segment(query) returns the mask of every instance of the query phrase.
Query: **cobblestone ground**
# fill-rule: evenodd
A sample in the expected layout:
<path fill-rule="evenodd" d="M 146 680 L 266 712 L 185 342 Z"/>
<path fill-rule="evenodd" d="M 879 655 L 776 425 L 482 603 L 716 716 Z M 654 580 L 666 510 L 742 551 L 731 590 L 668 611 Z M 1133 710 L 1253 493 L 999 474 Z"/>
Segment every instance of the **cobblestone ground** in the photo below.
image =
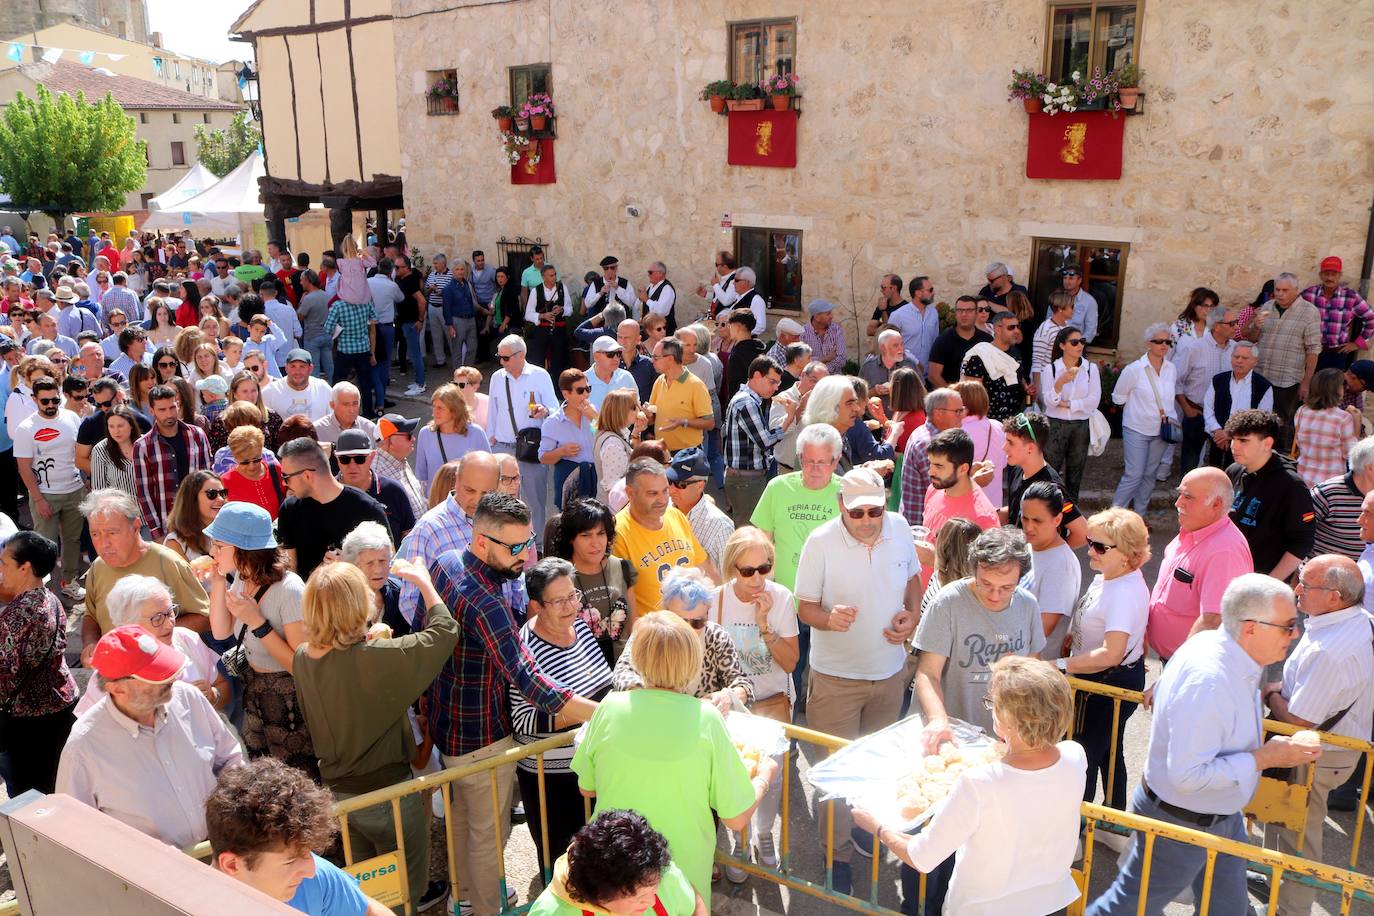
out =
<path fill-rule="evenodd" d="M 807 767 L 805 755 L 792 755 L 788 804 L 790 861 L 793 874 L 816 883 L 824 881 L 825 862 L 814 792 L 804 778 Z M 819 916 L 839 911 L 835 905 L 757 878 L 738 886 L 722 880 L 713 889 L 712 911 L 725 916 L 778 913 L 794 916 Z M 524 823 L 516 822 L 505 849 L 506 875 L 521 904 L 528 903 L 542 890 L 534 847 Z M 1119 441 L 1113 441 L 1104 455 L 1089 460 L 1081 501 L 1085 514 L 1107 506 L 1123 466 Z M 1167 489 L 1177 484 L 1176 476 L 1159 487 L 1149 517 L 1153 558 L 1144 570 L 1147 581 L 1153 581 L 1164 548 L 1178 531 Z M 1150 711 L 1138 709 L 1126 725 L 1127 778 L 1132 789 L 1137 784 L 1148 744 Z M 1335 814 L 1327 826 L 1326 861 L 1343 866 L 1348 863 L 1355 815 Z M 879 867 L 876 903 L 895 909 L 900 905 L 898 870 L 896 859 L 886 855 Z M 1108 885 L 1116 869 L 1116 851 L 1098 842 L 1091 890 L 1094 896 Z M 431 832 L 431 877 L 447 877 L 446 849 L 442 821 L 435 820 Z M 400 397 L 401 384 L 389 392 L 398 403 L 396 410 L 408 416 L 429 416 L 427 401 Z M 855 857 L 853 866 L 855 893 L 866 898 L 870 891 L 870 860 Z M 83 609 L 79 604 L 72 609 L 69 660 L 74 663 L 79 653 L 79 615 Z M 1363 841 L 1357 871 L 1374 874 L 1374 837 Z M 1338 901 L 1330 894 L 1321 894 L 1312 913 L 1322 916 L 1339 913 Z M 6 862 L 0 857 L 0 901 L 14 898 Z M 429 392 L 448 377 L 448 370 L 430 369 Z M 1193 906 L 1175 902 L 1166 909 L 1168 916 L 1193 913 Z M 1374 905 L 1357 902 L 1351 913 L 1374 916 Z M 82 687 L 89 676 L 87 669 L 73 669 Z M 1157 659 L 1149 663 L 1150 681 L 1158 675 Z M 1092 576 L 1084 557 L 1085 583 Z M 780 830 L 774 834 L 781 850 Z M 1374 825 L 1366 825 L 1366 835 L 1374 830 Z"/>

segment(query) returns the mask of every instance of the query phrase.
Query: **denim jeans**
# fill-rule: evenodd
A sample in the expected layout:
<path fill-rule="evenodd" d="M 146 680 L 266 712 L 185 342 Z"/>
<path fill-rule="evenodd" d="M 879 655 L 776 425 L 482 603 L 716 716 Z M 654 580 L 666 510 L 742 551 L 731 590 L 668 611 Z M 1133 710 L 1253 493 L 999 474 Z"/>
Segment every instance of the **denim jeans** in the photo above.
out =
<path fill-rule="evenodd" d="M 391 362 L 394 355 L 395 325 L 378 323 L 376 333 L 376 347 L 377 361 L 373 375 L 373 382 L 375 393 L 375 405 L 377 410 L 383 410 L 386 399 L 386 388 L 390 384 Z M 365 416 L 371 417 L 364 406 Z"/>
<path fill-rule="evenodd" d="M 414 370 L 415 380 L 415 385 L 421 388 L 425 387 L 425 368 L 421 345 L 421 332 L 417 330 L 414 323 L 406 322 L 401 325 L 401 329 L 407 350 L 408 357 Z"/>
<path fill-rule="evenodd" d="M 1167 445 L 1159 435 L 1145 435 L 1128 427 L 1123 427 L 1124 474 L 1115 492 L 1113 506 L 1131 508 L 1143 515 L 1147 509 L 1156 481 L 1156 472 Z"/>
<path fill-rule="evenodd" d="M 1145 916 L 1158 916 L 1184 888 L 1192 886 L 1195 900 L 1202 900 L 1207 852 L 1200 847 L 1183 844 L 1160 837 L 1154 842 Z M 1136 916 L 1140 896 L 1144 841 L 1139 833 L 1133 835 L 1126 859 L 1112 885 L 1088 906 L 1085 916 Z M 1220 855 L 1216 858 L 1212 882 L 1210 912 L 1216 916 L 1250 916 L 1251 912 L 1245 877 L 1245 861 L 1232 856 Z M 1166 812 L 1137 786 L 1129 811 L 1139 815 L 1194 829 L 1243 843 L 1247 840 L 1243 817 L 1240 813 L 1228 815 L 1214 825 L 1204 828 L 1183 821 Z"/>
<path fill-rule="evenodd" d="M 1049 417 L 1049 440 L 1044 447 L 1044 460 L 1059 473 L 1064 485 L 1065 494 L 1070 501 L 1077 503 L 1090 443 L 1089 421 L 1085 420 L 1064 420 Z"/>
<path fill-rule="evenodd" d="M 304 341 L 304 347 L 310 352 L 316 375 L 325 380 L 333 379 L 333 341 L 329 335 L 322 335 Z"/>

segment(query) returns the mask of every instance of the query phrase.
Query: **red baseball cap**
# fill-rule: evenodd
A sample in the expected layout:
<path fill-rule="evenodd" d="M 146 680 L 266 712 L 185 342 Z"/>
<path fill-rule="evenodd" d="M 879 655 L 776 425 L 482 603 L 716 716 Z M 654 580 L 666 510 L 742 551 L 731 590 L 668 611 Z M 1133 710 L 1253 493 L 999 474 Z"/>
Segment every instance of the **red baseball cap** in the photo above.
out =
<path fill-rule="evenodd" d="M 186 657 L 176 649 L 160 642 L 141 627 L 134 625 L 126 625 L 115 628 L 103 635 L 97 644 L 91 660 L 92 667 L 105 678 L 112 680 L 130 677 L 152 684 L 163 684 L 175 679 L 186 664 Z"/>
<path fill-rule="evenodd" d="M 1320 271 L 1334 270 L 1339 272 L 1343 270 L 1342 260 L 1338 257 L 1334 256 L 1328 256 L 1321 261 L 1320 266 Z"/>

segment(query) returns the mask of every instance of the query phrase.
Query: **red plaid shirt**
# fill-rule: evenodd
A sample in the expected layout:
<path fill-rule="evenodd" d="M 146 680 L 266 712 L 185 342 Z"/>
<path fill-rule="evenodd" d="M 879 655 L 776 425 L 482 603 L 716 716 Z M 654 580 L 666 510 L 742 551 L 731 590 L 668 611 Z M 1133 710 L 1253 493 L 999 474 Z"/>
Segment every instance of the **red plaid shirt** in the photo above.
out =
<path fill-rule="evenodd" d="M 1330 297 L 1325 296 L 1321 285 L 1314 285 L 1302 291 L 1301 297 L 1316 306 L 1321 316 L 1322 344 L 1324 348 L 1336 348 L 1352 341 L 1350 330 L 1353 319 L 1359 317 L 1363 323 L 1360 335 L 1352 340 L 1362 349 L 1367 348 L 1369 339 L 1374 336 L 1374 309 L 1354 290 L 1347 286 L 1339 286 Z"/>
<path fill-rule="evenodd" d="M 1295 439 L 1298 450 L 1297 471 L 1308 487 L 1313 487 L 1331 478 L 1345 474 L 1348 454 L 1360 437 L 1358 421 L 1340 406 L 1315 411 L 1304 405 L 1298 408 L 1295 418 Z"/>
<path fill-rule="evenodd" d="M 133 456 L 136 496 L 153 541 L 161 543 L 166 534 L 165 522 L 172 508 L 178 484 L 174 451 L 166 445 L 155 427 L 135 442 Z M 178 433 L 187 441 L 188 466 L 185 473 L 211 468 L 211 454 L 208 439 L 203 430 L 178 420 Z"/>

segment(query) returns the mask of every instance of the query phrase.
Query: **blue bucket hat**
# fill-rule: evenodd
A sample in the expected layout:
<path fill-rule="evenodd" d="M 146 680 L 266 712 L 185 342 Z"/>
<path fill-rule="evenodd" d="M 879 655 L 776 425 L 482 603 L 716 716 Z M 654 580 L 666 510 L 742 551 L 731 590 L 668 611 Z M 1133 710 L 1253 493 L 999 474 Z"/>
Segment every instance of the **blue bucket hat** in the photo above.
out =
<path fill-rule="evenodd" d="M 274 548 L 278 546 L 272 532 L 272 521 L 269 513 L 259 505 L 243 502 L 229 502 L 224 505 L 210 525 L 204 529 L 204 534 L 213 540 L 221 541 L 241 550 L 257 550 Z"/>

